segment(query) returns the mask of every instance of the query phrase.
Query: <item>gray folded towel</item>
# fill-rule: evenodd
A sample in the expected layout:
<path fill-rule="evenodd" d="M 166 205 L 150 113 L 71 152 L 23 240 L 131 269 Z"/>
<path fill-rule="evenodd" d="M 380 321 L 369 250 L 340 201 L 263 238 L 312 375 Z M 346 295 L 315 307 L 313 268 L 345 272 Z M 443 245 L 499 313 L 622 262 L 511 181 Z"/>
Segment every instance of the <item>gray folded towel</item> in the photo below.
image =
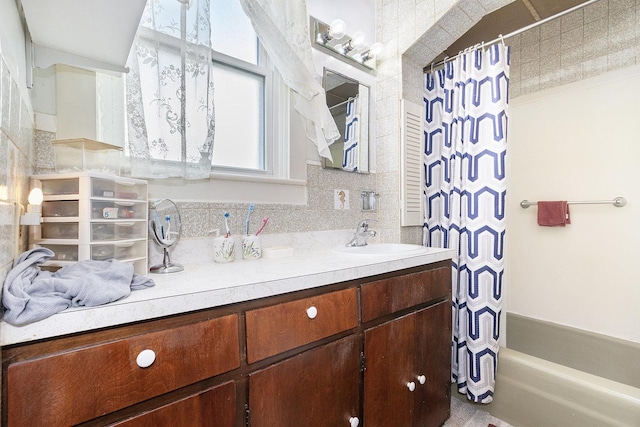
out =
<path fill-rule="evenodd" d="M 73 306 L 96 306 L 109 303 L 126 297 L 134 290 L 144 289 L 155 285 L 152 279 L 134 273 L 133 265 L 115 260 L 100 261 L 90 260 L 83 261 L 64 267 L 53 273 L 42 270 L 38 266 L 54 256 L 53 252 L 46 248 L 35 248 L 20 255 L 15 261 L 4 282 L 2 300 L 3 304 L 6 309 L 3 319 L 8 323 L 19 326 L 41 320 Z"/>

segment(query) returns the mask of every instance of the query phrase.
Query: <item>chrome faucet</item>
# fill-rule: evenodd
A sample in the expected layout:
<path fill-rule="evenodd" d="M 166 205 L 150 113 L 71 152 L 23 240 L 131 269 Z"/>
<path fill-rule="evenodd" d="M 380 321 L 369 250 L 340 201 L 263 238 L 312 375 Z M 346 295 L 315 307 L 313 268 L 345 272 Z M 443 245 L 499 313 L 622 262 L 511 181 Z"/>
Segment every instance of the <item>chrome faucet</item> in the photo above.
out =
<path fill-rule="evenodd" d="M 353 238 L 345 245 L 348 247 L 363 246 L 367 245 L 367 238 L 376 236 L 376 231 L 368 229 L 369 223 L 374 220 L 365 219 L 359 223 Z"/>

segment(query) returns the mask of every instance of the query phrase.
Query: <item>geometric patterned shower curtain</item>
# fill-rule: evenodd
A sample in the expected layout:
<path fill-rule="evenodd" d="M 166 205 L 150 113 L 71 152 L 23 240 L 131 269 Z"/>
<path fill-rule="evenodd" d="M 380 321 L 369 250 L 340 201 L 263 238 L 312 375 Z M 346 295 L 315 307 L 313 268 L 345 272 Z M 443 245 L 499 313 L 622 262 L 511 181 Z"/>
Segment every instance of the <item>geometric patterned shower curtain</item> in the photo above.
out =
<path fill-rule="evenodd" d="M 346 106 L 346 119 L 342 167 L 344 171 L 356 172 L 358 164 L 358 147 L 360 131 L 359 119 L 360 115 L 360 105 L 359 98 L 356 94 L 356 96 L 348 99 Z"/>
<path fill-rule="evenodd" d="M 500 43 L 493 45 L 486 50 L 479 49 L 466 52 L 445 64 L 444 68 L 426 75 L 424 97 L 426 115 L 424 130 L 425 145 L 424 160 L 425 180 L 424 245 L 454 249 L 452 276 L 453 280 L 452 301 L 453 330 L 452 351 L 452 381 L 457 383 L 458 391 L 466 394 L 471 401 L 485 403 L 492 402 L 498 360 L 499 338 L 503 291 L 506 181 L 505 168 L 509 71 L 509 48 Z"/>

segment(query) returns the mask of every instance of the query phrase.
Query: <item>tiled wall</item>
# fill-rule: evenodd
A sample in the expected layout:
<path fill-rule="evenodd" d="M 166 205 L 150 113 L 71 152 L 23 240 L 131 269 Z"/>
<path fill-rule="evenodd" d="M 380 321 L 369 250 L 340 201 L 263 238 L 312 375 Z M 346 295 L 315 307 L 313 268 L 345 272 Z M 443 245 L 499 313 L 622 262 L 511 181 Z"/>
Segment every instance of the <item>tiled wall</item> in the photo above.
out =
<path fill-rule="evenodd" d="M 28 192 L 28 177 L 32 174 L 33 168 L 33 116 L 28 99 L 25 99 L 26 93 L 22 93 L 15 78 L 0 54 L 0 282 L 3 282 L 11 266 L 16 250 L 21 250 L 25 248 L 26 243 L 25 239 L 19 237 L 19 226 L 17 222 L 17 214 L 18 204 L 25 205 Z"/>
<path fill-rule="evenodd" d="M 251 227 L 255 232 L 261 224 L 262 218 L 269 217 L 268 227 L 264 233 L 292 233 L 344 229 L 355 229 L 358 222 L 366 218 L 375 218 L 375 213 L 361 211 L 362 200 L 360 194 L 362 190 L 381 190 L 376 187 L 376 175 L 348 173 L 332 169 L 324 169 L 319 166 L 307 165 L 307 186 L 308 200 L 306 205 L 280 204 L 257 204 L 251 220 Z M 209 231 L 215 229 L 224 230 L 223 213 L 229 211 L 231 219 L 231 227 L 234 234 L 238 234 L 244 230 L 248 204 L 217 202 L 177 202 L 184 224 L 182 237 L 186 239 L 210 237 Z M 37 130 L 35 134 L 36 174 L 54 173 L 55 161 L 51 141 L 56 134 Z M 349 209 L 334 209 L 334 189 L 349 189 Z M 379 201 L 384 205 L 386 196 L 384 190 Z"/>
<path fill-rule="evenodd" d="M 307 181 L 308 201 L 306 205 L 270 204 L 257 204 L 251 217 L 250 228 L 254 233 L 260 227 L 263 218 L 268 217 L 270 221 L 264 233 L 287 233 L 344 229 L 355 229 L 358 222 L 365 218 L 371 218 L 374 214 L 361 211 L 360 190 L 375 188 L 375 174 L 355 174 L 319 168 L 319 166 L 307 165 Z M 236 203 L 208 203 L 178 202 L 184 225 L 183 238 L 194 238 L 207 237 L 209 230 L 218 229 L 224 233 L 224 212 L 230 212 L 230 226 L 234 234 L 244 233 L 248 204 Z M 349 210 L 336 210 L 334 206 L 334 189 L 349 189 Z"/>
<path fill-rule="evenodd" d="M 636 0 L 602 0 L 539 26 L 507 40 L 507 44 L 512 46 L 512 57 L 510 73 L 511 79 L 510 94 L 511 98 L 544 89 L 595 76 L 608 71 L 636 64 L 640 59 L 640 44 L 638 40 L 640 36 L 640 2 Z"/>
<path fill-rule="evenodd" d="M 408 243 L 422 243 L 422 227 L 400 227 L 400 98 L 419 103 L 422 98 L 422 68 L 486 13 L 510 1 L 503 0 L 376 0 L 376 39 L 384 44 L 385 48 L 378 66 L 376 86 L 377 142 L 377 170 L 379 187 L 387 190 L 386 197 L 394 202 L 381 207 L 379 224 L 385 241 L 400 241 Z"/>

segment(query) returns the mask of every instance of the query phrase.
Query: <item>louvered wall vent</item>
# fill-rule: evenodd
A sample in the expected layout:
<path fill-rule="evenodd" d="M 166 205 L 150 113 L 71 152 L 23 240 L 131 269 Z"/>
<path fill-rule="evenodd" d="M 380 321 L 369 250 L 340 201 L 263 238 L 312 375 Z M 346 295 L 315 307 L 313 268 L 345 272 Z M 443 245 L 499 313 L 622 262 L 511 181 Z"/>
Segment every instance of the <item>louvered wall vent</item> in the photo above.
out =
<path fill-rule="evenodd" d="M 424 224 L 423 211 L 423 161 L 422 157 L 423 149 L 423 127 L 422 108 L 418 105 L 405 100 L 401 100 L 401 193 L 401 226 L 420 226 Z"/>

